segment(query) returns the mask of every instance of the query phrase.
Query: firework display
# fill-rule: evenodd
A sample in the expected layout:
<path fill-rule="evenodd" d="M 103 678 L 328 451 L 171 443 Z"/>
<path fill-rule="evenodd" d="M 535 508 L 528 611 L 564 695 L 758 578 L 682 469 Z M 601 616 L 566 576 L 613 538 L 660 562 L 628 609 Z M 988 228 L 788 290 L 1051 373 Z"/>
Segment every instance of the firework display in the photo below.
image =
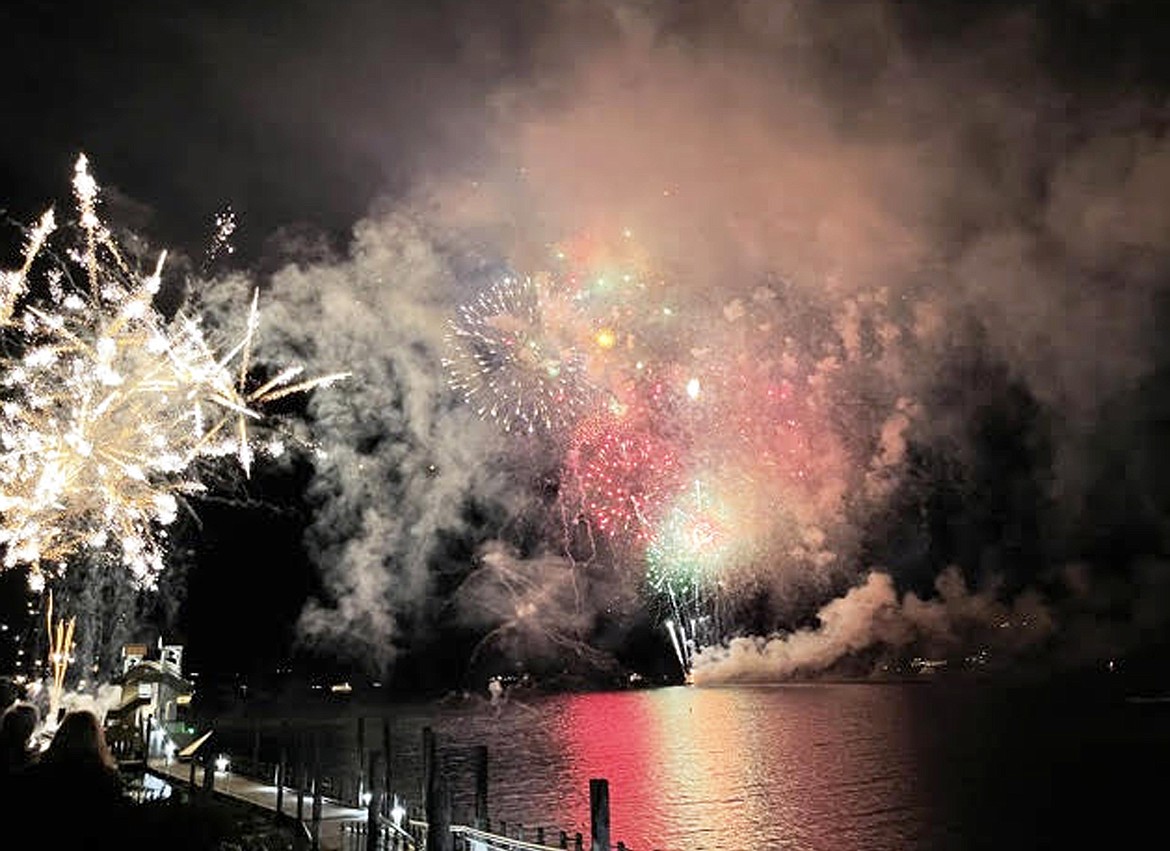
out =
<path fill-rule="evenodd" d="M 684 670 L 703 643 L 720 641 L 720 600 L 750 586 L 754 574 L 823 570 L 839 558 L 834 535 L 851 494 L 859 492 L 881 451 L 840 428 L 841 406 L 861 399 L 873 435 L 896 400 L 864 396 L 867 343 L 878 357 L 885 337 L 858 305 L 844 318 L 810 294 L 775 280 L 677 284 L 625 230 L 580 236 L 554 246 L 530 274 L 510 273 L 491 279 L 447 316 L 443 367 L 449 388 L 480 417 L 512 435 L 531 437 L 560 456 L 551 468 L 570 561 L 582 541 L 581 559 L 611 558 L 632 578 L 669 631 Z M 340 380 L 341 373 L 303 381 L 299 367 L 269 372 L 252 363 L 260 313 L 254 293 L 234 342 L 210 341 L 198 317 L 157 309 L 166 254 L 136 273 L 97 215 L 97 186 L 81 157 L 74 180 L 78 217 L 75 243 L 58 253 L 51 213 L 30 230 L 17 268 L 0 276 L 0 329 L 6 349 L 0 364 L 0 538 L 5 566 L 30 565 L 33 582 L 85 550 L 109 552 L 126 564 L 137 582 L 150 587 L 164 567 L 168 529 L 185 497 L 203 492 L 211 465 L 230 459 L 246 477 L 267 444 L 257 439 L 268 403 Z M 216 254 L 224 253 L 235 222 L 230 210 L 217 218 Z M 797 341 L 776 331 L 797 320 L 805 325 Z"/>
<path fill-rule="evenodd" d="M 577 429 L 566 462 L 565 478 L 569 486 L 579 488 L 581 510 L 592 519 L 601 533 L 643 545 L 650 540 L 667 501 L 678 486 L 682 471 L 678 455 L 670 442 L 632 415 L 616 415 L 607 413 L 584 422 Z"/>
<path fill-rule="evenodd" d="M 0 364 L 0 542 L 4 549 L 4 566 L 29 565 L 35 576 L 81 551 L 114 548 L 139 583 L 150 586 L 163 568 L 167 526 L 175 519 L 182 496 L 202 491 L 200 463 L 233 456 L 247 476 L 259 446 L 249 430 L 267 402 L 337 381 L 341 374 L 301 381 L 299 367 L 285 370 L 256 386 L 252 374 L 253 338 L 258 326 L 257 300 L 253 297 L 243 337 L 221 354 L 208 342 L 198 321 L 181 313 L 168 318 L 155 307 L 166 256 L 161 254 L 149 275 L 136 274 L 97 215 L 98 191 L 84 155 L 77 162 L 74 180 L 80 238 L 63 259 L 42 256 L 56 224 L 48 213 L 30 235 L 20 269 L 4 273 L 0 304 L 7 355 Z"/>
<path fill-rule="evenodd" d="M 446 360 L 451 385 L 482 415 L 499 421 L 505 430 L 520 429 L 528 432 L 556 429 L 570 422 L 590 404 L 591 389 L 585 373 L 586 354 L 576 333 L 579 329 L 572 301 L 550 283 L 507 275 L 460 309 L 449 335 L 451 354 Z"/>
<path fill-rule="evenodd" d="M 449 383 L 483 418 L 497 421 L 504 430 L 547 433 L 563 451 L 559 495 L 565 517 L 586 525 L 626 567 L 639 571 L 648 602 L 659 612 L 684 671 L 703 642 L 718 642 L 718 603 L 766 561 L 767 569 L 820 570 L 833 561 L 832 535 L 866 463 L 866 448 L 850 444 L 834 416 L 862 380 L 867 360 L 858 354 L 860 308 L 844 320 L 784 297 L 782 282 L 730 288 L 723 304 L 693 297 L 694 288 L 674 287 L 624 231 L 611 238 L 579 237 L 554 246 L 544 269 L 529 277 L 513 276 L 492 284 L 458 309 L 451 325 L 452 356 L 446 362 Z M 799 344 L 775 333 L 796 309 L 810 319 Z"/>
<path fill-rule="evenodd" d="M 53 597 L 50 591 L 46 608 L 46 628 L 49 640 L 48 662 L 52 675 L 52 682 L 50 688 L 50 711 L 48 716 L 51 721 L 55 721 L 64 691 L 65 676 L 69 666 L 73 660 L 74 634 L 77 619 L 71 616 L 67 621 L 63 618 L 58 618 L 55 622 L 53 616 Z"/>

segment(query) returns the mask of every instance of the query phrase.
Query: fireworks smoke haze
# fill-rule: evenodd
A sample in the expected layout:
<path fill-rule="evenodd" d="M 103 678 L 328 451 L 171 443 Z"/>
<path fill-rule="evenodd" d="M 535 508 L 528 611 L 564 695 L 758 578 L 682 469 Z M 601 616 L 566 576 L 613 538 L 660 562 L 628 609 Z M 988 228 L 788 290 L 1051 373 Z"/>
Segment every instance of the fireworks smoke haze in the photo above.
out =
<path fill-rule="evenodd" d="M 689 19 L 657 6 L 561 7 L 531 53 L 531 73 L 498 89 L 485 114 L 489 144 L 453 168 L 429 159 L 408 192 L 357 227 L 349 260 L 281 271 L 272 281 L 281 308 L 268 316 L 294 348 L 313 348 L 327 369 L 358 361 L 365 373 L 347 397 L 313 402 L 325 457 L 312 490 L 319 510 L 311 533 L 333 602 L 310 604 L 301 625 L 313 637 L 400 636 L 400 616 L 423 605 L 443 570 L 436 535 L 459 535 L 468 501 L 523 511 L 561 446 L 502 439 L 441 383 L 442 336 L 457 310 L 490 285 L 483 269 L 500 262 L 526 274 L 550 269 L 556 246 L 586 233 L 594 246 L 634 240 L 650 264 L 639 313 L 614 313 L 632 351 L 656 368 L 666 392 L 653 398 L 656 425 L 683 451 L 686 481 L 726 479 L 739 495 L 725 506 L 739 560 L 720 580 L 728 594 L 765 600 L 764 630 L 807 617 L 835 595 L 866 623 L 793 633 L 772 673 L 817 669 L 814 644 L 868 646 L 880 612 L 896 611 L 900 630 L 915 622 L 893 588 L 902 581 L 931 601 L 941 592 L 926 579 L 951 564 L 1009 601 L 1061 555 L 994 541 L 981 554 L 957 535 L 931 533 L 930 477 L 950 469 L 942 485 L 965 492 L 990 471 L 978 454 L 988 411 L 1014 397 L 1017 437 L 1026 447 L 1049 446 L 1030 473 L 1039 507 L 1013 506 L 1021 522 L 1067 524 L 1094 473 L 1082 452 L 1106 399 L 1130 392 L 1151 367 L 1149 316 L 1168 236 L 1154 215 L 1136 232 L 1109 229 L 1120 210 L 1142 202 L 1164 174 L 1162 142 L 1122 117 L 1107 140 L 1086 135 L 1075 110 L 1056 120 L 1058 86 L 1025 56 L 1005 68 L 976 62 L 990 47 L 962 44 L 946 58 L 916 48 L 889 6 L 841 3 L 827 16 L 798 4 L 695 4 Z M 1007 46 L 1026 38 L 1028 20 L 1010 16 L 984 25 Z M 825 53 L 861 34 L 870 47 L 832 67 Z M 517 465 L 516 452 L 542 446 L 547 458 Z M 1115 340 L 1109 352 L 1085 350 L 1083 339 Z M 890 600 L 870 608 L 852 603 L 879 591 Z M 715 678 L 714 656 L 700 656 L 700 670 Z M 992 523 L 983 515 L 952 520 L 973 525 Z M 766 642 L 743 645 L 773 658 Z M 753 381 L 732 393 L 733 376 Z"/>
<path fill-rule="evenodd" d="M 260 363 L 308 363 L 316 374 L 352 372 L 348 381 L 305 399 L 296 435 L 314 448 L 303 496 L 314 583 L 296 624 L 299 641 L 388 668 L 449 638 L 488 670 L 487 655 L 534 661 L 650 620 L 712 618 L 693 669 L 700 683 L 878 670 L 902 656 L 1012 660 L 1106 658 L 1165 628 L 1168 495 L 1164 478 L 1165 348 L 1158 335 L 1170 265 L 1169 167 L 1164 92 L 1134 84 L 1119 68 L 1097 76 L 1060 52 L 1054 11 L 999 4 L 946 16 L 926 4 L 855 2 L 532 2 L 385 14 L 369 4 L 280 23 L 288 45 L 253 53 L 245 21 L 217 21 L 190 44 L 213 59 L 207 85 L 242 116 L 297 139 L 298 164 L 316 161 L 321 190 L 273 154 L 240 194 L 276 187 L 303 207 L 306 196 L 347 233 L 341 247 L 294 225 L 268 242 L 255 269 L 197 282 L 199 299 L 232 340 L 239 296 L 262 293 L 254 356 Z M 535 310 L 506 301 L 503 280 L 555 282 Z M 230 206 L 232 234 L 251 238 L 247 198 Z M 1079 20 L 1109 19 L 1114 4 L 1077 4 Z M 0 292 L 0 311 L 23 296 L 11 275 Z M 683 590 L 697 610 L 673 611 Z"/>

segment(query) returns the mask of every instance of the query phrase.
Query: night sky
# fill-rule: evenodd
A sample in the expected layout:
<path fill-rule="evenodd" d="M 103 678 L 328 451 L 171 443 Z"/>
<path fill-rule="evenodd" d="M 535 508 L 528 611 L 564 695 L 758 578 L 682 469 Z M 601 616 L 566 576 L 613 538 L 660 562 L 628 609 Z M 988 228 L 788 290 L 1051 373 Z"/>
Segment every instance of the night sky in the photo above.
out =
<path fill-rule="evenodd" d="M 8 4 L 0 13 L 5 127 L 0 148 L 0 205 L 12 222 L 29 223 L 50 203 L 65 212 L 76 155 L 88 154 L 110 223 L 176 255 L 168 284 L 227 327 L 261 287 L 260 359 L 354 376 L 273 412 L 310 450 L 259 466 L 250 480 L 226 471 L 169 531 L 172 563 L 156 595 L 129 594 L 101 558 L 78 568 L 60 590 L 89 621 L 87 652 L 105 665 L 122 638 L 162 635 L 187 644 L 189 665 L 204 672 L 268 673 L 285 663 L 338 665 L 411 688 L 465 687 L 499 670 L 610 677 L 616 672 L 678 673 L 638 547 L 586 534 L 563 459 L 583 446 L 576 422 L 517 436 L 461 398 L 444 371 L 450 325 L 500 267 L 537 271 L 555 246 L 590 260 L 631 232 L 653 278 L 667 280 L 682 330 L 667 332 L 640 315 L 629 341 L 661 358 L 663 382 L 701 372 L 715 388 L 743 381 L 742 420 L 700 417 L 655 396 L 646 421 L 751 504 L 719 606 L 727 643 L 700 656 L 695 672 L 713 682 L 861 671 L 913 653 L 964 658 L 985 649 L 1002 669 L 1099 668 L 1113 659 L 1155 670 L 1170 643 L 1170 351 L 1162 336 L 1170 287 L 1170 144 L 1166 139 L 1170 25 L 1156 2 L 567 2 L 346 2 Z M 782 407 L 797 433 L 782 459 L 734 478 L 759 431 Z M 234 253 L 208 256 L 217 212 L 235 213 Z M 1 589 L 14 633 L 26 630 L 22 584 L 5 575 Z"/>

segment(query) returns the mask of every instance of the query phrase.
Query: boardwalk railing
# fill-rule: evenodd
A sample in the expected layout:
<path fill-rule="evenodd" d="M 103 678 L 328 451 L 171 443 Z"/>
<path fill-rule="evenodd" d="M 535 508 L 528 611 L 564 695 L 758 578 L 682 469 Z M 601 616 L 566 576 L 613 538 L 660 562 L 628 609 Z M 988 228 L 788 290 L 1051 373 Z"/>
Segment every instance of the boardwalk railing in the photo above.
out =
<path fill-rule="evenodd" d="M 450 830 L 453 851 L 562 851 L 569 848 L 582 849 L 580 834 L 576 835 L 575 845 L 568 845 L 564 832 L 560 834 L 562 844 L 554 845 L 546 844 L 543 840 L 532 842 L 462 825 L 451 825 Z M 406 851 L 417 848 L 424 848 L 426 844 L 426 823 L 416 823 L 421 829 L 420 834 L 413 834 L 399 828 L 397 834 L 385 825 L 381 826 L 374 847 L 382 851 Z M 365 821 L 346 825 L 342 831 L 342 851 L 365 851 L 369 846 L 368 827 Z"/>
<path fill-rule="evenodd" d="M 440 817 L 440 823 L 448 825 L 446 829 L 432 830 L 429 821 L 413 818 L 403 820 L 403 826 L 371 810 L 371 818 L 361 821 L 352 821 L 342 826 L 342 851 L 459 851 L 568 851 L 586 851 L 581 832 L 574 833 L 572 838 L 563 830 L 547 832 L 544 827 L 530 828 L 527 832 L 522 824 L 500 821 L 497 830 L 493 831 L 491 821 L 485 818 L 476 826 L 450 823 L 449 813 Z M 591 825 L 589 851 L 611 851 L 608 832 L 608 781 L 593 778 L 590 782 Z M 622 841 L 616 843 L 616 851 L 628 851 Z"/>
<path fill-rule="evenodd" d="M 450 825 L 450 841 L 447 845 L 438 841 L 438 847 L 448 848 L 452 851 L 567 851 L 585 851 L 581 832 L 575 833 L 571 841 L 565 831 L 559 831 L 556 845 L 546 841 L 545 828 L 535 828 L 534 842 L 525 838 L 464 825 Z M 431 848 L 428 842 L 428 825 L 423 821 L 410 820 L 406 829 L 384 819 L 379 819 L 377 832 L 371 842 L 368 821 L 353 821 L 342 826 L 341 835 L 342 840 L 341 851 L 366 851 L 371 848 L 380 851 L 412 851 Z M 626 851 L 625 843 L 618 841 L 615 851 Z M 591 843 L 590 850 L 604 848 L 609 847 Z M 505 824 L 500 830 L 507 829 Z"/>
<path fill-rule="evenodd" d="M 359 751 L 360 771 L 337 777 L 326 777 L 316 746 L 294 748 L 291 755 L 282 742 L 276 763 L 260 761 L 258 741 L 250 757 L 230 756 L 231 772 L 240 777 L 247 775 L 269 784 L 273 799 L 267 805 L 279 817 L 289 817 L 311 826 L 312 848 L 333 851 L 317 841 L 323 796 L 358 815 L 334 821 L 343 851 L 570 851 L 627 851 L 623 842 L 610 845 L 609 782 L 602 778 L 590 778 L 590 830 L 587 846 L 581 833 L 499 820 L 493 825 L 487 810 L 487 747 L 474 748 L 474 811 L 458 822 L 452 816 L 451 783 L 438 758 L 435 735 L 428 726 L 422 730 L 422 803 L 407 810 L 401 804 L 411 798 L 387 792 L 392 780 L 386 767 L 389 753 L 388 727 L 381 750 Z M 197 763 L 202 766 L 202 787 L 210 792 L 216 782 L 210 753 L 197 755 L 191 762 L 189 784 L 195 789 Z"/>
<path fill-rule="evenodd" d="M 378 818 L 377 831 L 372 841 L 369 836 L 369 821 L 355 821 L 341 825 L 341 851 L 362 851 L 371 847 L 385 851 L 412 851 L 425 848 L 426 842 L 425 824 L 417 823 L 409 825 L 410 829 L 403 828 L 384 818 Z"/>

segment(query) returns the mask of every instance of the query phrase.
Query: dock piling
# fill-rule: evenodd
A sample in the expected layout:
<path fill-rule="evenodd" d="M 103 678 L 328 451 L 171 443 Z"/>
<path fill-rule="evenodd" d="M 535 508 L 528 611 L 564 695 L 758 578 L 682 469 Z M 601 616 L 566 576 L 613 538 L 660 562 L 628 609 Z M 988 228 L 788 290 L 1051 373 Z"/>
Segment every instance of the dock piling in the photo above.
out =
<path fill-rule="evenodd" d="M 429 811 L 430 805 L 428 801 L 428 797 L 431 791 L 434 769 L 435 745 L 433 730 L 429 725 L 422 728 L 422 780 L 421 797 L 424 811 Z"/>
<path fill-rule="evenodd" d="M 592 778 L 590 783 L 591 841 L 591 851 L 610 851 L 610 825 L 608 781 L 603 778 Z"/>
<path fill-rule="evenodd" d="M 304 820 L 304 802 L 306 783 L 306 765 L 304 753 L 304 734 L 298 734 L 295 743 L 295 760 L 296 764 L 295 775 L 295 781 L 297 793 L 296 798 L 296 817 L 299 822 Z"/>
<path fill-rule="evenodd" d="M 389 717 L 382 716 L 382 743 L 383 775 L 382 782 L 384 815 L 389 815 L 388 810 L 392 803 L 391 798 L 393 788 L 391 726 Z"/>
<path fill-rule="evenodd" d="M 480 829 L 487 829 L 489 823 L 488 802 L 488 759 L 487 746 L 476 746 L 474 753 L 475 776 L 474 825 Z"/>
<path fill-rule="evenodd" d="M 378 751 L 370 751 L 369 755 L 368 778 L 368 786 L 369 800 L 367 806 L 367 834 L 366 851 L 378 851 L 378 841 L 380 832 L 379 815 L 381 807 L 380 770 L 379 759 L 381 755 Z"/>
<path fill-rule="evenodd" d="M 427 826 L 425 851 L 451 851 L 452 839 L 450 831 L 451 817 L 451 800 L 450 791 L 443 774 L 439 769 L 436 753 L 436 742 L 433 729 L 427 725 L 422 732 L 423 741 L 424 809 Z"/>
<path fill-rule="evenodd" d="M 213 761 L 209 750 L 202 755 L 201 760 L 203 767 L 203 776 L 202 778 L 204 791 L 209 793 L 214 791 L 215 770 Z"/>
<path fill-rule="evenodd" d="M 355 806 L 361 808 L 365 789 L 365 720 L 364 716 L 358 716 L 357 723 L 356 782 Z"/>
<path fill-rule="evenodd" d="M 313 798 L 312 805 L 312 818 L 310 831 L 312 840 L 312 851 L 319 851 L 320 844 L 320 827 L 322 811 L 322 800 L 320 754 L 320 744 L 318 732 L 313 732 L 312 737 L 313 756 L 312 785 Z"/>
<path fill-rule="evenodd" d="M 260 768 L 260 750 L 261 736 L 259 726 L 259 722 L 254 722 L 253 741 L 250 770 L 258 775 Z"/>
<path fill-rule="evenodd" d="M 276 774 L 276 813 L 279 818 L 283 813 L 283 800 L 284 786 L 286 781 L 287 761 L 286 747 L 282 737 Z"/>

